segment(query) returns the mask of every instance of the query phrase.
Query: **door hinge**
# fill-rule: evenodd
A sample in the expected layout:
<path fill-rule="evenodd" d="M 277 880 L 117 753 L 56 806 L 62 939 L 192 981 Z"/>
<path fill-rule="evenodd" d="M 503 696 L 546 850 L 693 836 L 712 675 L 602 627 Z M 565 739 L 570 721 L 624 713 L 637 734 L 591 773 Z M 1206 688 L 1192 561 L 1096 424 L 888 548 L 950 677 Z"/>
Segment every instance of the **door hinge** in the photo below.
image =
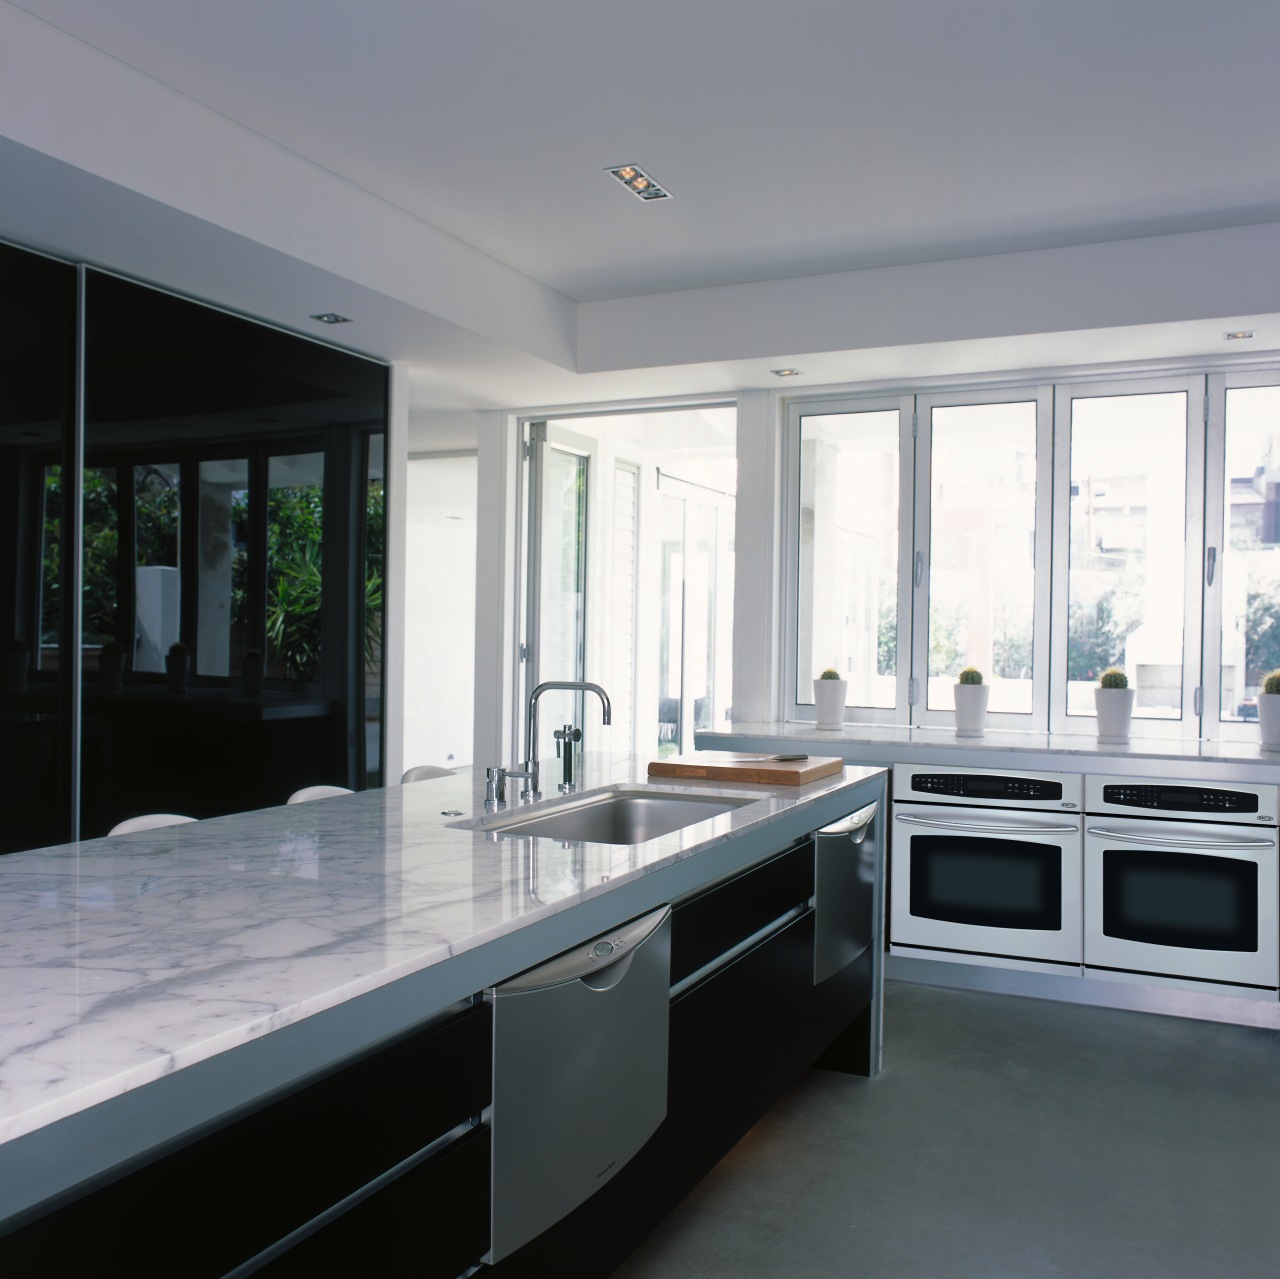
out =
<path fill-rule="evenodd" d="M 912 416 L 912 437 L 914 441 L 917 438 L 918 434 L 918 412 L 913 409 Z"/>
<path fill-rule="evenodd" d="M 908 681 L 908 705 L 913 706 L 916 704 L 918 693 L 918 680 L 914 677 L 910 677 Z"/>
<path fill-rule="evenodd" d="M 528 660 L 529 651 L 527 645 L 523 642 L 519 644 L 519 661 L 524 662 Z"/>
<path fill-rule="evenodd" d="M 1200 717 L 1203 713 L 1203 686 L 1197 686 L 1194 691 L 1193 702 L 1195 716 Z"/>

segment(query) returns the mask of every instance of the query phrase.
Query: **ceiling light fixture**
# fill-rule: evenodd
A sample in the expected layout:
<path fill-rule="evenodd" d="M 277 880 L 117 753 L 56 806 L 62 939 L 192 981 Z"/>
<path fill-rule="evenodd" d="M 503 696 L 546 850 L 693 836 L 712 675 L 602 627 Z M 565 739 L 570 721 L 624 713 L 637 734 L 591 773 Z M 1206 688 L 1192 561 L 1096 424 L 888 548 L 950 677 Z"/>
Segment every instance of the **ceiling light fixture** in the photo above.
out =
<path fill-rule="evenodd" d="M 801 371 L 795 368 L 772 369 L 771 371 L 774 375 L 780 377 L 793 377 L 799 375 Z"/>
<path fill-rule="evenodd" d="M 334 312 L 324 312 L 315 314 L 308 317 L 325 324 L 338 324 L 351 322 L 349 318 Z"/>
<path fill-rule="evenodd" d="M 646 201 L 671 198 L 670 193 L 655 182 L 636 165 L 623 165 L 621 166 L 610 166 L 606 169 L 612 174 L 639 198 Z"/>
<path fill-rule="evenodd" d="M 1224 333 L 1224 340 L 1240 340 L 1253 338 L 1256 334 L 1251 330 L 1240 330 Z"/>

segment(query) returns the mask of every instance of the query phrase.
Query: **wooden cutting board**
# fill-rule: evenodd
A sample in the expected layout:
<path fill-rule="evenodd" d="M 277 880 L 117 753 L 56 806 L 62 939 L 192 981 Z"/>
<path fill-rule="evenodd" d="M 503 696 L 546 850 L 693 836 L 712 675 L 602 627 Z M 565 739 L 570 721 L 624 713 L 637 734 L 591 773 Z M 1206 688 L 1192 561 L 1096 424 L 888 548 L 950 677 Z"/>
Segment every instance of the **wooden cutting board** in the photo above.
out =
<path fill-rule="evenodd" d="M 649 762 L 648 773 L 649 778 L 700 779 L 798 786 L 840 772 L 845 764 L 841 757 L 810 756 L 804 760 L 782 761 L 774 759 L 768 754 L 754 754 L 739 752 L 700 751 L 690 754 Z"/>

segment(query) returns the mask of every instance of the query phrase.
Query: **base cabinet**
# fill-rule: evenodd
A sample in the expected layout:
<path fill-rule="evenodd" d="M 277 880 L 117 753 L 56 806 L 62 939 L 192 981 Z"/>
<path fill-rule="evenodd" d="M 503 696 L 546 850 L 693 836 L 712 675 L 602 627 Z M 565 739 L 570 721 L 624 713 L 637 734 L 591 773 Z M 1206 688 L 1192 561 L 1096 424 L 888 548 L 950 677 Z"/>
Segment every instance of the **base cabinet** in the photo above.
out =
<path fill-rule="evenodd" d="M 857 1072 L 868 1057 L 861 1037 L 866 1033 L 871 995 L 870 955 L 814 986 L 814 844 L 807 840 L 737 878 L 675 906 L 672 927 L 672 981 L 667 1118 L 641 1152 L 588 1202 L 508 1259 L 484 1272 L 498 1279 L 534 1279 L 558 1273 L 588 1279 L 607 1276 L 737 1143 L 777 1098 L 812 1065 Z"/>
<path fill-rule="evenodd" d="M 442 1023 L 430 1025 L 90 1190 L 0 1238 L 0 1273 L 14 1275 L 85 1275 L 109 1272 L 145 1275 L 181 1274 L 188 1279 L 222 1276 L 253 1259 L 481 1113 L 490 1096 L 490 1009 L 479 1004 Z M 459 1231 L 473 1257 L 474 1228 L 442 1216 L 435 1219 L 441 1232 Z M 476 1181 L 482 1206 L 487 1185 L 487 1169 Z M 430 1177 L 425 1164 L 415 1185 Z M 487 1157 L 487 1141 L 474 1143 Z"/>

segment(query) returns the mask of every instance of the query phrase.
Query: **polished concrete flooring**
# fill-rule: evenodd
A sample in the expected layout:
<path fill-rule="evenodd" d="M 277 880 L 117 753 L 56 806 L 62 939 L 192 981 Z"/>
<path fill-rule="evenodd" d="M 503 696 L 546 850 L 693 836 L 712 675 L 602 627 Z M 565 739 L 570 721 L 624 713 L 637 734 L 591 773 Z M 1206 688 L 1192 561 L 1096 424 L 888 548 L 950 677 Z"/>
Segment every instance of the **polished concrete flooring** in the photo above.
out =
<path fill-rule="evenodd" d="M 614 1279 L 951 1279 L 1276 1279 L 1280 1274 L 1280 1032 L 894 982 L 887 987 L 884 1073 L 871 1081 L 811 1070 L 615 1274 Z"/>

